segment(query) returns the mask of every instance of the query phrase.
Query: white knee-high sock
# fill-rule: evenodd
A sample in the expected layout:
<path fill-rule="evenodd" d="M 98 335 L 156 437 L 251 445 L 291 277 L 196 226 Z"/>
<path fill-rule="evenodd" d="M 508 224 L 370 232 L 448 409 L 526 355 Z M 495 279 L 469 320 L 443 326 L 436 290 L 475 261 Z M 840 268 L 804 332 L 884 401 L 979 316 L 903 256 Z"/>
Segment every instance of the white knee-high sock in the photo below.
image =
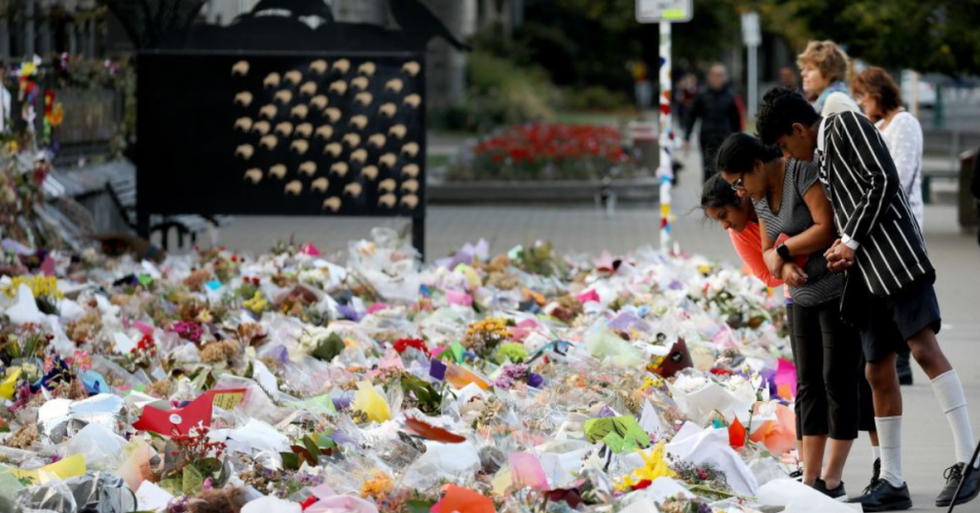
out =
<path fill-rule="evenodd" d="M 881 454 L 881 477 L 895 487 L 900 487 L 905 483 L 902 472 L 902 456 L 901 451 L 902 429 L 902 416 L 876 417 L 875 421 L 879 438 Z"/>
<path fill-rule="evenodd" d="M 951 370 L 931 380 L 934 392 L 950 426 L 954 439 L 957 463 L 965 463 L 970 459 L 975 449 L 975 441 L 970 422 L 965 395 L 961 382 L 955 370 Z"/>

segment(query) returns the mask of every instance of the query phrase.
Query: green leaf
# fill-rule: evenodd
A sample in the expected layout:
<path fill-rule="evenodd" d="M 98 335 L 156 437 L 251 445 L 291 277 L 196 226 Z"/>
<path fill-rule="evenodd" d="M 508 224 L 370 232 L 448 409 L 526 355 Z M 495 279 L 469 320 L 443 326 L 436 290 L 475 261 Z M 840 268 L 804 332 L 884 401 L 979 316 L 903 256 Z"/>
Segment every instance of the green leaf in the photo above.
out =
<path fill-rule="evenodd" d="M 182 490 L 185 495 L 195 495 L 200 492 L 203 487 L 204 477 L 194 465 L 188 465 L 183 468 Z"/>
<path fill-rule="evenodd" d="M 177 478 L 169 478 L 162 480 L 158 483 L 161 488 L 167 491 L 173 495 L 178 496 L 183 495 L 180 484 Z"/>
<path fill-rule="evenodd" d="M 216 458 L 206 458 L 197 464 L 200 470 L 205 474 L 212 474 L 216 472 L 222 468 L 222 464 L 220 460 Z"/>
<path fill-rule="evenodd" d="M 296 471 L 299 470 L 301 462 L 299 455 L 291 452 L 280 452 L 283 462 L 284 469 Z"/>
<path fill-rule="evenodd" d="M 420 499 L 415 499 L 406 501 L 406 505 L 409 513 L 429 513 L 432 507 L 435 503 L 435 501 Z"/>
<path fill-rule="evenodd" d="M 303 444 L 312 457 L 316 461 L 310 462 L 314 466 L 318 464 L 318 458 L 320 454 L 320 448 L 318 445 L 311 437 L 308 436 L 303 438 Z"/>
<path fill-rule="evenodd" d="M 328 362 L 341 353 L 345 347 L 342 339 L 337 333 L 333 333 L 324 340 L 320 342 L 318 346 L 310 355 L 316 358 Z"/>

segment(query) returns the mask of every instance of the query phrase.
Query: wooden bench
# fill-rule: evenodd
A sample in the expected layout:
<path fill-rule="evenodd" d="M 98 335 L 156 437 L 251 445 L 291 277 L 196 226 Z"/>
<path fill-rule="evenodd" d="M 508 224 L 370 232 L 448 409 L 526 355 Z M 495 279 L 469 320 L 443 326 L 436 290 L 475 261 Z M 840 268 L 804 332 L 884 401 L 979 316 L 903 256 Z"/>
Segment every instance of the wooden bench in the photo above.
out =
<path fill-rule="evenodd" d="M 169 248 L 169 237 L 171 231 L 176 231 L 177 241 L 177 248 L 183 249 L 188 238 L 191 245 L 196 244 L 199 235 L 212 229 L 216 229 L 230 221 L 231 217 L 225 216 L 180 215 L 173 216 L 152 215 L 150 221 L 150 234 L 159 233 L 161 238 L 161 245 L 165 250 Z M 127 224 L 133 229 L 137 229 L 136 194 L 136 175 L 126 175 L 109 180 L 106 184 L 106 191 L 125 218 Z"/>

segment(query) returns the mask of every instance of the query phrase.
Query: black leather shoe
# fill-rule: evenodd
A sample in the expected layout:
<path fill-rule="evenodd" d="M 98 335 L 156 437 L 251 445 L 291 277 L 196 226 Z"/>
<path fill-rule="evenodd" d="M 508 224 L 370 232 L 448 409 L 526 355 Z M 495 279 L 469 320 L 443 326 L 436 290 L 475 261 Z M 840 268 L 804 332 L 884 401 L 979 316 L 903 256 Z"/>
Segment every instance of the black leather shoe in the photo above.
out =
<path fill-rule="evenodd" d="M 803 478 L 803 471 L 802 467 L 797 470 L 789 474 L 789 478 L 794 480 L 798 482 L 802 482 Z"/>
<path fill-rule="evenodd" d="M 864 495 L 852 499 L 846 502 L 861 504 L 864 512 L 868 513 L 906 510 L 912 508 L 912 503 L 907 485 L 905 483 L 900 487 L 895 487 L 885 480 L 879 479 L 865 490 Z"/>
<path fill-rule="evenodd" d="M 965 464 L 961 463 L 957 464 L 947 469 L 943 476 L 947 479 L 946 484 L 936 501 L 936 507 L 946 507 L 950 505 L 958 487 L 964 471 Z M 975 469 L 969 473 L 956 500 L 956 505 L 964 504 L 973 500 L 980 494 L 980 470 Z"/>
<path fill-rule="evenodd" d="M 896 364 L 900 385 L 906 386 L 913 384 L 913 376 L 910 364 L 910 357 L 907 355 L 897 355 Z"/>
<path fill-rule="evenodd" d="M 833 499 L 837 499 L 846 498 L 846 493 L 843 481 L 834 489 L 828 489 L 825 481 L 818 478 L 815 482 L 813 488 L 817 491 Z"/>

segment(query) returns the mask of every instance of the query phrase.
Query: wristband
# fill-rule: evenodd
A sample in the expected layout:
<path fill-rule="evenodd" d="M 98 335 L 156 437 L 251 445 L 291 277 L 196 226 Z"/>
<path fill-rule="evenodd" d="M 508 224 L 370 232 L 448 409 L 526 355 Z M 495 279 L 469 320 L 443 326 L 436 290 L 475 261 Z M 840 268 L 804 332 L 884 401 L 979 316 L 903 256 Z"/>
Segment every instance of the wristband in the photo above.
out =
<path fill-rule="evenodd" d="M 785 244 L 781 244 L 775 249 L 780 258 L 786 263 L 792 262 L 792 259 L 789 248 Z"/>

